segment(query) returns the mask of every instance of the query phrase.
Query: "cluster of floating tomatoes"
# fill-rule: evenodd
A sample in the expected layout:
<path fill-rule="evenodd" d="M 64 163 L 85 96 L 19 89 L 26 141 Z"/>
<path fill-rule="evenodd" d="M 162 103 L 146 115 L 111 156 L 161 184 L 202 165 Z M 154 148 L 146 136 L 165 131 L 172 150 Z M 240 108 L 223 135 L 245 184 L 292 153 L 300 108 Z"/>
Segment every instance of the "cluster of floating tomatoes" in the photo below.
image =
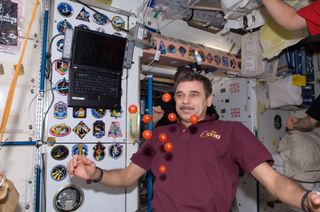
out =
<path fill-rule="evenodd" d="M 170 153 L 173 151 L 173 144 L 169 141 L 168 136 L 164 133 L 160 133 L 158 137 L 161 143 L 162 142 L 163 144 L 163 148 L 165 152 Z M 147 140 L 150 140 L 152 137 L 152 131 L 148 130 L 144 130 L 142 134 L 142 137 Z M 162 95 L 162 101 L 166 103 L 170 102 L 172 98 L 170 93 L 166 93 Z M 199 117 L 196 115 L 191 115 L 189 120 L 191 124 L 196 125 L 199 121 Z M 146 113 L 143 117 L 143 121 L 146 125 L 152 121 L 152 116 Z M 177 120 L 177 117 L 175 113 L 169 113 L 167 117 L 169 121 L 173 122 Z M 138 109 L 136 105 L 130 105 L 128 109 L 129 113 L 134 114 L 132 113 L 136 113 Z M 164 165 L 160 165 L 158 169 L 161 174 L 165 174 L 168 171 L 166 166 Z"/>

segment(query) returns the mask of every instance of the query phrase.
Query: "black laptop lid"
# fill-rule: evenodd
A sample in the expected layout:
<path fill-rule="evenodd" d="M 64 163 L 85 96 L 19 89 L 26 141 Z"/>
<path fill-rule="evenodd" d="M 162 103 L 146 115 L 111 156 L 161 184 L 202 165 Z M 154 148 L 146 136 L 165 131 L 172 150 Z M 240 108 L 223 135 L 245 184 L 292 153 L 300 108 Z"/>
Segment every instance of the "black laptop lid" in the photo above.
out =
<path fill-rule="evenodd" d="M 87 69 L 93 69 L 100 71 L 106 71 L 115 74 L 122 74 L 123 65 L 124 61 L 126 46 L 127 39 L 122 37 L 107 34 L 100 32 L 90 30 L 77 27 L 75 27 L 74 32 L 73 42 L 72 61 L 72 67 L 76 68 Z"/>

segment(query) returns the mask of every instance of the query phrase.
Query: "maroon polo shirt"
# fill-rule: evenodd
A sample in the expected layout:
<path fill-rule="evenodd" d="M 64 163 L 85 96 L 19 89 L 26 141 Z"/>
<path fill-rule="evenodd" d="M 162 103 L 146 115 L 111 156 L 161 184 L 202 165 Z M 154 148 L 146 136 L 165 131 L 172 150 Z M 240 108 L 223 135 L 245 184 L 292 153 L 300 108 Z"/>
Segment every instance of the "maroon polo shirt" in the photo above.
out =
<path fill-rule="evenodd" d="M 272 162 L 272 157 L 267 150 L 243 124 L 235 122 L 215 120 L 211 117 L 204 120 L 195 125 L 186 128 L 180 123 L 159 127 L 154 130 L 152 139 L 144 143 L 138 151 L 131 158 L 132 162 L 146 170 L 152 170 L 155 177 L 153 188 L 153 203 L 154 212 L 228 212 L 233 201 L 238 182 L 240 165 L 248 174 L 258 165 L 265 161 Z M 162 145 L 158 138 L 159 133 L 167 133 L 169 141 L 173 143 L 173 149 L 172 153 L 164 153 Z M 165 165 L 167 168 L 167 174 L 161 174 L 158 169 L 160 165 Z"/>
<path fill-rule="evenodd" d="M 318 0 L 297 11 L 297 14 L 304 18 L 306 20 L 309 31 L 311 35 L 315 35 L 320 34 L 320 1 Z"/>

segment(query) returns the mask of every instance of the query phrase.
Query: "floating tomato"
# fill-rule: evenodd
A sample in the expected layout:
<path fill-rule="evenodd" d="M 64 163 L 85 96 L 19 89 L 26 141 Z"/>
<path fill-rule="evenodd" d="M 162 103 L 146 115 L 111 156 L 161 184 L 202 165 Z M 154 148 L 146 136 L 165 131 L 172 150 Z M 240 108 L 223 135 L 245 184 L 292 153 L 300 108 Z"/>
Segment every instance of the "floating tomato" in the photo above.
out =
<path fill-rule="evenodd" d="M 132 114 L 137 112 L 137 110 L 138 110 L 136 105 L 132 104 L 133 105 L 130 105 L 128 109 L 129 113 L 131 113 Z"/>
<path fill-rule="evenodd" d="M 142 135 L 144 139 L 145 138 L 147 140 L 148 140 L 152 138 L 152 132 L 149 130 L 144 130 Z"/>
<path fill-rule="evenodd" d="M 169 113 L 168 116 L 168 120 L 172 122 L 176 121 L 177 117 L 175 113 Z"/>
<path fill-rule="evenodd" d="M 172 97 L 171 98 L 171 94 L 169 93 L 164 93 L 162 96 L 162 101 L 168 103 L 166 102 L 170 102 Z"/>
<path fill-rule="evenodd" d="M 194 125 L 198 123 L 199 121 L 199 117 L 197 115 L 194 115 L 190 116 L 190 117 L 189 121 Z"/>
<path fill-rule="evenodd" d="M 159 140 L 164 143 L 168 141 L 168 136 L 164 133 L 160 133 L 159 136 Z"/>
<path fill-rule="evenodd" d="M 152 120 L 152 116 L 148 114 L 145 114 L 143 117 L 143 122 L 147 124 L 148 123 Z"/>
<path fill-rule="evenodd" d="M 160 165 L 159 167 L 159 171 L 161 174 L 165 174 L 167 171 L 167 167 L 164 165 Z"/>
<path fill-rule="evenodd" d="M 173 144 L 169 142 L 166 142 L 164 145 L 164 150 L 167 152 L 172 152 L 173 148 Z"/>

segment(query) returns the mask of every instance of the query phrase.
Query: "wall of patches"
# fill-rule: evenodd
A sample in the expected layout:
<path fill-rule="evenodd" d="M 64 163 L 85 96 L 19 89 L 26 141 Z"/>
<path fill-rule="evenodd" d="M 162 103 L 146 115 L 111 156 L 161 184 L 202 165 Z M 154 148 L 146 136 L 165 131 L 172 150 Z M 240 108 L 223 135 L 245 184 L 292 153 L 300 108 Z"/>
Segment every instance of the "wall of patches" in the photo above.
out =
<path fill-rule="evenodd" d="M 86 108 L 82 107 L 68 107 L 67 102 L 69 83 L 70 60 L 62 58 L 64 45 L 64 35 L 67 28 L 72 29 L 76 27 L 91 30 L 116 36 L 126 38 L 129 27 L 136 21 L 130 21 L 129 12 L 119 11 L 111 12 L 102 7 L 89 6 L 81 2 L 64 0 L 48 1 L 41 1 L 31 0 L 26 2 L 20 1 L 14 1 L 0 5 L 1 15 L 7 15 L 2 11 L 12 11 L 10 23 L 2 21 L 1 33 L 7 34 L 1 34 L 0 53 L 0 97 L 1 101 L 0 108 L 1 117 L 8 115 L 7 121 L 2 121 L 1 128 L 5 128 L 1 133 L 0 160 L 0 169 L 2 174 L 12 181 L 19 194 L 19 201 L 16 211 L 88 211 L 100 208 L 109 211 L 134 211 L 138 209 L 138 192 L 136 187 L 117 189 L 103 187 L 99 185 L 89 185 L 84 181 L 70 179 L 66 170 L 66 163 L 74 154 L 81 154 L 95 161 L 100 168 L 110 169 L 126 167 L 130 161 L 130 157 L 138 148 L 139 130 L 139 89 L 136 82 L 139 82 L 139 58 L 142 54 L 142 49 L 135 48 L 130 67 L 122 70 L 121 83 L 121 109 Z M 130 105 L 135 105 L 138 109 L 136 113 L 129 114 L 127 109 Z M 124 2 L 114 1 L 107 4 L 118 7 Z M 12 107 L 8 102 L 13 98 Z"/>

